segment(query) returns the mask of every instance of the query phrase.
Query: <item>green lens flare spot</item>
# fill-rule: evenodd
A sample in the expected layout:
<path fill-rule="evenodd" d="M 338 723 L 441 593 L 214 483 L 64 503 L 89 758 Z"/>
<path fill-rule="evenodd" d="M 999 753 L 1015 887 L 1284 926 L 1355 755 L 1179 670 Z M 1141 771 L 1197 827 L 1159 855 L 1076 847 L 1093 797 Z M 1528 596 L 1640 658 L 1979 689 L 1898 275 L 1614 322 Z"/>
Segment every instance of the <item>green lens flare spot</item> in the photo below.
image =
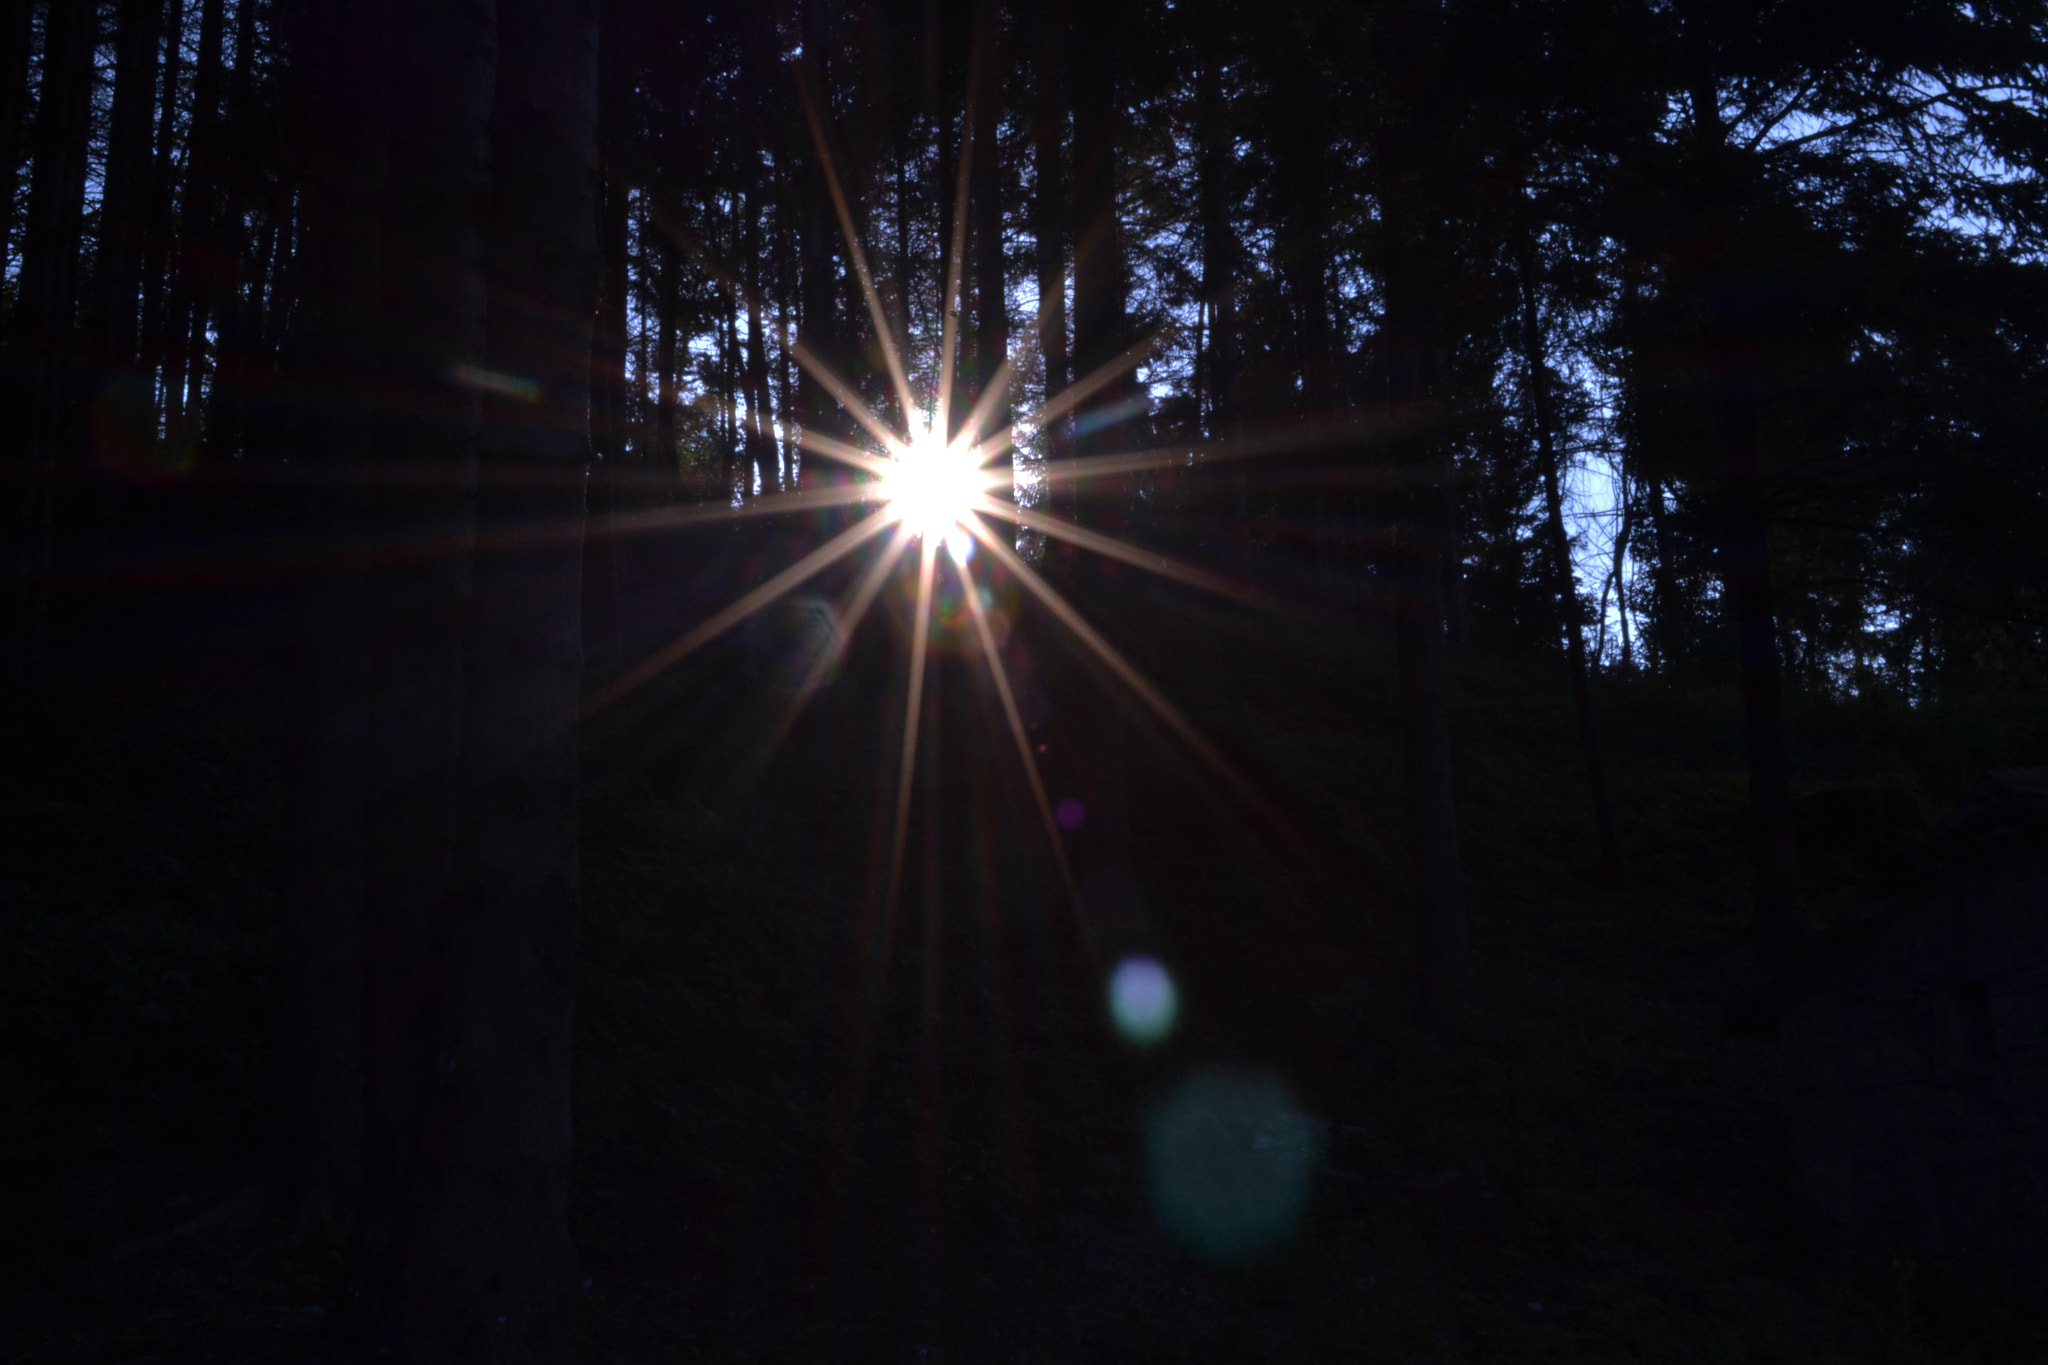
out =
<path fill-rule="evenodd" d="M 1179 1010 L 1178 991 L 1172 978 L 1161 964 L 1152 958 L 1139 956 L 1125 959 L 1112 974 L 1109 987 L 1109 1007 L 1114 1024 L 1126 1039 L 1139 1046 L 1149 1046 L 1165 1039 L 1173 1031 Z"/>

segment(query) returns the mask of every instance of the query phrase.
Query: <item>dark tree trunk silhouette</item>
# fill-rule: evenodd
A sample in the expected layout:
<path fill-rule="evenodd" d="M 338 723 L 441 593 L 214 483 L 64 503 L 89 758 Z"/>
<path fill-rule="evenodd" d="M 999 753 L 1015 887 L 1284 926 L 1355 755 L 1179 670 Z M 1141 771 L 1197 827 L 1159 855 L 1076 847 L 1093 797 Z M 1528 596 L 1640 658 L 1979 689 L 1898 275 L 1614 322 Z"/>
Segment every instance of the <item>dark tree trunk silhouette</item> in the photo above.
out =
<path fill-rule="evenodd" d="M 477 207 L 490 190 L 493 15 L 489 3 L 416 9 L 395 2 L 390 12 L 389 133 L 380 220 L 377 412 L 368 528 L 373 536 L 434 547 L 433 554 L 372 566 L 366 573 L 369 715 L 362 1004 L 364 1111 L 363 1185 L 346 1270 L 351 1321 L 370 1349 L 416 1356 L 447 1349 L 451 1315 L 468 1311 L 477 1288 L 458 1279 L 436 1284 L 452 1253 L 436 1241 L 443 1231 L 424 1217 L 448 1176 L 434 1164 L 451 1093 L 472 1083 L 446 1039 L 452 975 L 461 965 L 450 922 L 460 893 L 461 761 L 466 741 L 464 632 L 470 609 L 479 390 L 531 380 L 484 364 L 482 337 L 485 314 Z"/>
<path fill-rule="evenodd" d="M 1784 723 L 1766 494 L 1741 289 L 1729 261 L 1707 262 L 1705 339 L 1717 382 L 1716 417 L 1723 452 L 1725 483 L 1719 518 L 1722 574 L 1737 635 L 1749 780 L 1754 896 L 1752 934 L 1766 961 L 1775 965 L 1797 954 L 1802 940 L 1790 806 L 1790 772 Z M 1729 200 L 1728 135 L 1719 111 L 1716 86 L 1700 42 L 1689 26 L 1690 102 L 1708 215 L 1720 229 L 1723 242 L 1733 240 L 1736 216 Z"/>
<path fill-rule="evenodd" d="M 221 206 L 212 232 L 210 286 L 206 312 L 219 338 L 204 427 L 207 447 L 216 457 L 246 456 L 250 406 L 257 382 L 257 327 L 248 298 L 264 289 L 261 242 L 249 232 L 249 216 L 256 203 L 258 143 L 253 105 L 256 56 L 256 4 L 243 0 L 235 14 L 235 57 L 225 102 L 218 181 Z"/>
<path fill-rule="evenodd" d="M 207 333 L 218 268 L 222 143 L 224 0 L 202 0 L 186 171 L 179 223 L 179 245 L 170 301 L 166 417 L 171 432 L 181 440 L 196 441 L 201 433 L 202 391 L 207 371 Z"/>
<path fill-rule="evenodd" d="M 98 15 L 96 5 L 55 5 L 45 28 L 41 87 L 33 133 L 33 161 L 10 354 L 12 391 L 7 405 L 23 500 L 16 509 L 17 674 L 24 677 L 40 676 L 49 659 L 52 581 L 58 542 L 77 511 L 76 485 L 64 476 L 76 453 L 68 439 L 79 357 L 72 329 L 77 303 Z"/>
<path fill-rule="evenodd" d="M 366 742 L 374 724 L 368 663 L 371 624 L 361 569 L 330 560 L 310 579 L 300 605 L 297 639 L 299 717 L 287 879 L 282 887 L 269 1094 L 269 1175 L 273 1198 L 288 1225 L 316 1238 L 348 1226 L 355 1208 L 363 1163 L 363 913 L 370 873 L 367 823 L 371 772 Z M 378 384 L 377 355 L 390 65 L 388 0 L 326 0 L 294 7 L 282 34 L 288 71 L 282 123 L 304 224 L 296 240 L 298 315 L 288 367 L 296 387 L 325 401 L 303 410 L 288 433 L 297 456 L 327 477 L 313 480 L 299 515 L 305 536 L 341 544 L 370 530 L 369 488 L 346 474 L 362 468 L 377 440 L 366 399 Z"/>
<path fill-rule="evenodd" d="M 422 1131 L 423 1158 L 434 1179 L 413 1205 L 408 1237 L 417 1251 L 414 1291 L 433 1302 L 441 1343 L 489 1341 L 501 1360 L 555 1361 L 573 1354 L 577 1258 L 569 1236 L 573 988 L 580 913 L 578 709 L 581 701 L 580 522 L 590 447 L 586 397 L 597 281 L 595 124 L 598 28 L 595 0 L 499 0 L 495 102 L 491 116 L 492 195 L 485 244 L 487 370 L 530 379 L 534 394 L 486 393 L 476 514 L 480 544 L 466 638 L 468 663 L 461 762 L 463 837 L 439 1052 L 436 1120 Z"/>
<path fill-rule="evenodd" d="M 614 533 L 618 507 L 627 490 L 627 378 L 629 269 L 629 196 L 626 159 L 628 86 L 626 37 L 620 0 L 600 0 L 597 239 L 601 260 L 596 323 L 592 341 L 590 408 L 593 450 L 583 564 L 585 641 L 590 676 L 600 682 L 612 678 L 624 665 L 618 608 L 621 548 Z"/>
<path fill-rule="evenodd" d="M 96 533 L 102 551 L 115 536 L 121 496 L 117 481 L 127 453 L 119 447 L 131 442 L 139 447 L 154 442 L 155 405 L 149 379 L 136 371 L 140 345 L 139 302 L 158 48 L 163 7 L 161 0 L 123 0 L 117 10 L 115 73 L 99 219 L 100 228 L 87 337 L 85 398 L 89 404 L 88 440 L 107 447 L 92 451 L 97 494 Z"/>
<path fill-rule="evenodd" d="M 1202 295 L 1206 330 L 1199 356 L 1199 392 L 1204 434 L 1213 440 L 1237 437 L 1238 324 L 1237 307 L 1238 243 L 1231 222 L 1231 177 L 1235 164 L 1223 93 L 1219 50 L 1220 7 L 1212 2 L 1200 10 L 1204 52 L 1196 77 L 1197 213 L 1200 228 Z M 1239 539 L 1249 539 L 1249 505 L 1247 471 L 1243 460 L 1231 460 L 1229 467 L 1231 513 Z"/>
<path fill-rule="evenodd" d="M 763 494 L 780 492 L 780 472 L 770 402 L 767 351 L 761 295 L 764 240 L 761 221 L 767 209 L 765 196 L 757 186 L 748 206 L 744 239 L 746 314 L 748 333 L 745 345 L 744 372 L 748 412 L 746 440 L 748 460 Z"/>
<path fill-rule="evenodd" d="M 0 277 L 4 277 L 13 257 L 12 227 L 17 178 L 25 148 L 21 137 L 27 109 L 29 60 L 33 36 L 32 19 L 36 0 L 5 0 L 0 5 L 0 205 L 7 206 L 0 218 Z"/>
<path fill-rule="evenodd" d="M 800 310 L 797 343 L 828 365 L 837 360 L 836 277 L 831 244 L 832 220 L 824 169 L 814 151 L 805 157 L 800 177 L 798 235 Z M 813 81 L 812 94 L 823 116 L 830 108 L 830 67 L 827 54 L 833 37 L 830 8 L 818 0 L 805 0 L 801 20 L 807 59 L 803 77 Z M 837 436 L 842 423 L 831 395 L 807 367 L 800 370 L 798 380 L 798 409 L 804 429 L 818 435 Z M 805 458 L 799 466 L 799 481 L 806 488 L 832 481 L 827 459 Z"/>
<path fill-rule="evenodd" d="M 183 78 L 183 50 L 185 0 L 169 0 L 165 19 L 161 78 L 157 95 L 155 148 L 150 172 L 142 281 L 141 324 L 143 354 L 153 368 L 163 363 L 170 352 L 170 270 L 176 258 L 176 157 L 179 101 Z M 168 388 L 168 377 L 158 379 L 160 388 Z"/>
<path fill-rule="evenodd" d="M 655 449 L 663 471 L 674 471 L 678 457 L 677 444 L 677 332 L 680 307 L 680 264 L 675 247 L 664 235 L 654 247 L 655 299 L 657 337 L 654 358 L 657 387 L 655 422 Z"/>
<path fill-rule="evenodd" d="M 1544 487 L 1548 574 L 1567 653 L 1575 715 L 1595 821 L 1603 876 L 1610 882 L 1619 876 L 1619 849 L 1592 697 L 1581 604 L 1572 567 L 1570 540 L 1563 517 L 1561 459 L 1556 442 L 1557 424 L 1539 312 L 1534 251 L 1526 226 L 1517 233 L 1515 250 L 1520 297 L 1520 335 Z"/>
<path fill-rule="evenodd" d="M 976 38 L 984 77 L 974 116 L 970 198 L 975 270 L 974 390 L 977 394 L 1000 379 L 1010 344 L 1004 249 L 1004 167 L 998 133 L 1004 50 L 999 4 L 985 3 L 979 9 Z M 1007 450 L 996 461 L 1002 477 L 995 490 L 997 497 L 1012 498 L 1011 457 Z M 1008 426 L 1009 404 L 1005 399 L 993 409 L 982 431 L 997 432 Z"/>
<path fill-rule="evenodd" d="M 1434 1032 L 1451 1035 L 1466 1028 L 1478 1000 L 1457 834 L 1449 737 L 1443 560 L 1455 534 L 1451 446 L 1441 358 L 1444 273 L 1441 216 L 1430 192 L 1441 171 L 1430 163 L 1434 108 L 1420 96 L 1387 116 L 1376 146 L 1382 213 L 1384 319 L 1394 420 L 1404 432 L 1399 463 L 1407 484 L 1397 583 L 1396 634 L 1405 796 L 1417 933 L 1420 1018 Z M 1392 69 L 1435 62 L 1434 39 L 1424 21 L 1410 15 L 1395 41 Z M 1409 91 L 1427 92 L 1429 73 L 1410 77 Z"/>
<path fill-rule="evenodd" d="M 1070 0 L 1039 0 L 1039 42 L 1034 56 L 1037 76 L 1032 115 L 1034 189 L 1032 201 L 1033 259 L 1039 302 L 1038 327 L 1046 395 L 1056 395 L 1068 382 L 1068 321 L 1066 308 L 1067 190 L 1064 145 L 1066 66 L 1071 30 Z M 1055 484 L 1047 490 L 1053 511 L 1072 517 L 1076 493 L 1072 484 Z M 1041 438 L 1048 458 L 1058 458 L 1065 452 L 1059 436 L 1067 427 L 1063 421 Z"/>

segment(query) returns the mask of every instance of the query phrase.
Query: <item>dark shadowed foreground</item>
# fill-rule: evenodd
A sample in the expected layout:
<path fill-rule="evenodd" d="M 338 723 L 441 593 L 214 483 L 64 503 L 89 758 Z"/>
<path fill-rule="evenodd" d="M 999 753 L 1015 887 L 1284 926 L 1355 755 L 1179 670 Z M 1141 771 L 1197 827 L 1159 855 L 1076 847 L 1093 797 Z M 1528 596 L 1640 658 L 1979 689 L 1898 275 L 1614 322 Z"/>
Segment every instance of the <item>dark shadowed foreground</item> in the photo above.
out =
<path fill-rule="evenodd" d="M 2026 1360 L 2048 1345 L 2025 1298 L 1906 1255 L 1829 1260 L 1797 1204 L 1776 1046 L 1724 1037 L 1723 1008 L 1747 986 L 1740 753 L 1725 696 L 1609 681 L 1617 823 L 1634 856 L 1625 889 L 1597 891 L 1597 847 L 1576 799 L 1573 736 L 1550 668 L 1468 663 L 1454 674 L 1456 749 L 1487 1013 L 1469 1044 L 1430 1044 L 1410 1028 L 1409 937 L 1391 893 L 1399 863 L 1398 734 L 1383 716 L 1391 679 L 1375 653 L 1165 593 L 1096 604 L 1142 664 L 1174 659 L 1180 700 L 1284 815 L 1268 827 L 1180 750 L 1134 721 L 1130 781 L 1137 882 L 1082 934 L 985 691 L 942 649 L 900 903 L 892 919 L 876 885 L 887 847 L 903 642 L 874 629 L 751 786 L 740 783 L 802 629 L 767 627 L 707 652 L 598 720 L 586 738 L 588 908 L 579 992 L 574 1227 L 584 1266 L 586 1344 L 593 1359 L 1199 1359 Z M 335 1249 L 296 1241 L 244 1194 L 259 1136 L 283 768 L 260 613 L 182 623 L 189 649 L 160 648 L 145 701 L 108 686 L 9 713 L 6 766 L 50 775 L 33 799 L 14 787 L 5 819 L 13 936 L 4 961 L 9 1229 L 0 1312 L 6 1361 L 287 1359 L 318 1343 L 339 1267 Z M 2039 714 L 1958 705 L 1939 712 L 1819 707 L 1801 715 L 1803 784 L 1909 788 L 1939 814 L 1999 755 L 2039 743 Z M 1135 953 L 1163 963 L 1179 992 L 1177 1028 L 1149 1049 L 1125 1040 L 1108 1011 L 1109 970 Z M 1077 707 L 1108 703 L 1040 636 L 1034 696 L 1051 787 Z"/>

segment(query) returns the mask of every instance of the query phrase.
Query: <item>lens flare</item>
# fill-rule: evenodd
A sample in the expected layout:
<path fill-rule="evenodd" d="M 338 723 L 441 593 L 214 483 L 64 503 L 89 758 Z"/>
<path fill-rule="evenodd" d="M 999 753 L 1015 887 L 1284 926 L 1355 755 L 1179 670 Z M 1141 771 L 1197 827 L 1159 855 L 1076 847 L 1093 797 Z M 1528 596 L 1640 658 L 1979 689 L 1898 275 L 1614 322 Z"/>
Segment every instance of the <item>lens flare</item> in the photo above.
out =
<path fill-rule="evenodd" d="M 1154 1110 L 1147 1125 L 1147 1154 L 1154 1211 L 1163 1227 L 1197 1255 L 1221 1263 L 1243 1263 L 1263 1258 L 1292 1238 L 1326 1142 L 1326 1125 L 1303 1114 L 1285 1086 L 1273 1076 L 1254 1071 L 1212 1070 L 1194 1074 L 1166 1096 Z"/>
<path fill-rule="evenodd" d="M 1110 1011 L 1116 1026 L 1126 1039 L 1140 1046 L 1148 1046 L 1161 1041 L 1171 1033 L 1178 1015 L 1178 991 L 1172 978 L 1160 963 L 1149 957 L 1129 957 L 1119 964 L 1111 978 L 1109 992 Z"/>

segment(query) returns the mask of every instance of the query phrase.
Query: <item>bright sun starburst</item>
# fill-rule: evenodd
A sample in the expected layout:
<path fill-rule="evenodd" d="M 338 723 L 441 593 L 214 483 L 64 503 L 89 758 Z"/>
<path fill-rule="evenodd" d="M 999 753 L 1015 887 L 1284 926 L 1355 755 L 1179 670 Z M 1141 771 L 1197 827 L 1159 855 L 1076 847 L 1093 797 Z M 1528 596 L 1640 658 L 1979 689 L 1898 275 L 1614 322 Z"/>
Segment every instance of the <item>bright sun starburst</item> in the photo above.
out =
<path fill-rule="evenodd" d="M 932 545 L 943 543 L 958 563 L 971 556 L 973 540 L 967 521 L 998 483 L 980 446 L 946 439 L 928 427 L 916 430 L 909 441 L 893 443 L 893 460 L 880 479 L 891 514 L 898 518 L 907 533 Z"/>
<path fill-rule="evenodd" d="M 881 536 L 887 541 L 835 607 L 831 646 L 816 658 L 763 747 L 762 762 L 787 730 L 916 542 L 915 600 L 891 858 L 885 897 L 892 906 L 899 889 L 926 673 L 939 597 L 939 552 L 943 547 L 959 580 L 969 628 L 996 692 L 1053 854 L 1072 893 L 1074 877 L 986 603 L 997 580 L 1019 586 L 1134 694 L 1187 747 L 1264 808 L 1220 753 L 1016 548 L 1013 526 L 1213 592 L 1271 608 L 1272 600 L 1236 582 L 1182 564 L 1043 510 L 1020 505 L 1011 495 L 1008 456 L 1023 430 L 1045 431 L 1142 364 L 1151 343 L 1132 346 L 1005 426 L 998 413 L 1010 396 L 1016 369 L 1008 358 L 985 377 L 981 393 L 964 415 L 953 404 L 971 138 L 959 157 L 957 203 L 945 282 L 936 387 L 929 410 L 914 395 L 897 341 L 901 320 L 890 316 L 875 285 L 811 100 L 798 84 L 853 269 L 868 309 L 902 426 L 893 425 L 799 337 L 791 355 L 867 436 L 865 445 L 806 426 L 797 437 L 805 456 L 831 461 L 862 477 L 752 498 L 742 505 L 677 509 L 651 520 L 650 525 L 865 506 L 872 510 L 593 694 L 584 713 L 598 711 Z M 1048 461 L 1042 471 L 1048 485 L 1185 464 L 1190 452 L 1184 448 Z M 712 272 L 737 299 L 744 296 L 735 276 L 711 266 Z M 987 553 L 979 566 L 969 565 L 977 547 Z"/>

